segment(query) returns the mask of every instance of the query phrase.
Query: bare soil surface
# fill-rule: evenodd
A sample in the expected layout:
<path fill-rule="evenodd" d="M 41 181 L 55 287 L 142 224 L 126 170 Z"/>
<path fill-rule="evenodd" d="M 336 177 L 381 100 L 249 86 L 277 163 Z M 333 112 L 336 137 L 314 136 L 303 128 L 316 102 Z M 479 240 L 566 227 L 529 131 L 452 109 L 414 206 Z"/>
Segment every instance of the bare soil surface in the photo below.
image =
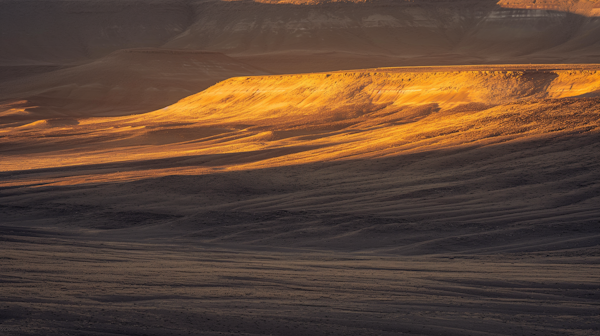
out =
<path fill-rule="evenodd" d="M 391 0 L 197 0 L 0 0 L 0 335 L 138 335 L 596 335 L 600 334 L 600 9 L 598 1 L 524 0 L 399 1 Z"/>
<path fill-rule="evenodd" d="M 135 116 L 92 118 L 75 117 L 9 121 L 0 127 L 0 250 L 0 316 L 3 335 L 593 335 L 598 333 L 600 237 L 599 77 L 596 65 L 499 65 L 489 66 L 390 68 L 299 75 L 238 77 L 230 79 L 163 109 Z M 19 104 L 5 105 L 5 117 L 27 113 Z"/>
<path fill-rule="evenodd" d="M 442 254 L 431 257 L 401 257 L 368 253 L 349 253 L 286 249 L 268 251 L 206 246 L 184 241 L 123 243 L 96 239 L 91 240 L 47 231 L 2 227 L 1 244 L 2 287 L 0 307 L 2 322 L 0 329 L 3 335 L 371 335 L 592 335 L 598 334 L 598 257 L 569 257 L 541 254 L 529 254 L 525 256 L 451 256 Z"/>

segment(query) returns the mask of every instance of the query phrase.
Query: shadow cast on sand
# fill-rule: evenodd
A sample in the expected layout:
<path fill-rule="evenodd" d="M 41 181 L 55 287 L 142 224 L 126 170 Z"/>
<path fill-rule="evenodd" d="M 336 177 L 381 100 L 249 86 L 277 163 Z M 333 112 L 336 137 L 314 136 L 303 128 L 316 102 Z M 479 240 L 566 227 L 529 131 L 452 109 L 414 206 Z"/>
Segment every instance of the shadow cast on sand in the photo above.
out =
<path fill-rule="evenodd" d="M 270 248 L 290 247 L 347 251 L 376 250 L 387 253 L 406 255 L 441 253 L 471 254 L 544 252 L 563 254 L 575 253 L 597 255 L 600 238 L 598 229 L 600 187 L 592 177 L 599 173 L 598 160 L 588 154 L 596 151 L 600 139 L 595 133 L 514 141 L 488 146 L 475 145 L 374 159 L 346 160 L 231 172 L 214 170 L 201 174 L 178 175 L 187 168 L 212 168 L 232 162 L 252 162 L 311 149 L 302 147 L 229 154 L 185 157 L 2 173 L 1 179 L 33 178 L 51 180 L 81 175 L 93 181 L 93 176 L 130 171 L 140 176 L 133 182 L 87 182 L 66 186 L 26 186 L 0 189 L 5 225 L 29 227 L 42 225 L 68 231 L 85 229 L 80 234 L 123 240 L 156 239 L 162 238 L 191 240 L 199 243 Z M 159 177 L 142 177 L 155 170 L 169 168 L 172 173 Z"/>

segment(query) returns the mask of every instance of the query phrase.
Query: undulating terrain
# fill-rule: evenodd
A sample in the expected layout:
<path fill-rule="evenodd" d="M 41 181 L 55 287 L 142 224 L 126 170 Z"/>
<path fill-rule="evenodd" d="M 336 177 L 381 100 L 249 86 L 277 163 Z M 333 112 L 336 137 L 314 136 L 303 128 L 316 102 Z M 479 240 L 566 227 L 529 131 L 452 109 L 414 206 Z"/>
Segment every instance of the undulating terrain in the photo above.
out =
<path fill-rule="evenodd" d="M 597 335 L 600 331 L 600 63 L 600 5 L 597 1 L 272 0 L 206 1 L 164 0 L 0 0 L 0 335 Z"/>
<path fill-rule="evenodd" d="M 45 73 L 37 74 L 9 82 L 1 87 L 0 99 L 4 100 L 4 106 L 0 107 L 0 123 L 7 123 L 18 120 L 32 120 L 54 118 L 126 115 L 151 111 L 176 102 L 180 99 L 207 88 L 217 82 L 234 76 L 247 75 L 262 75 L 268 72 L 240 62 L 220 53 L 212 52 L 160 49 L 138 49 L 119 50 L 92 62 Z M 11 109 L 19 106 L 24 113 L 12 113 Z"/>

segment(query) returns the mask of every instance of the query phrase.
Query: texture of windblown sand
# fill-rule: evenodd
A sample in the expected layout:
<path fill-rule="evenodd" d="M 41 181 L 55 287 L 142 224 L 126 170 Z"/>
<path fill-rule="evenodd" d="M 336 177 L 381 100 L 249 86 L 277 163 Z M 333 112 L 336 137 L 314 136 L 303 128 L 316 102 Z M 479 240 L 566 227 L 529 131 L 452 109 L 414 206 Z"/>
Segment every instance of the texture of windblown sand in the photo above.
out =
<path fill-rule="evenodd" d="M 516 0 L 503 1 L 283 0 L 220 1 L 216 0 L 85 0 L 0 0 L 0 335 L 583 335 L 597 335 L 600 271 L 600 65 L 600 23 L 598 1 Z"/>
<path fill-rule="evenodd" d="M 21 120 L 6 124 L 0 129 L 2 222 L 4 330 L 11 334 L 188 334 L 364 335 L 368 334 L 465 335 L 594 334 L 598 329 L 597 319 L 600 198 L 599 173 L 600 71 L 593 65 L 501 66 L 390 68 L 315 74 L 231 78 L 156 112 L 120 117 Z"/>

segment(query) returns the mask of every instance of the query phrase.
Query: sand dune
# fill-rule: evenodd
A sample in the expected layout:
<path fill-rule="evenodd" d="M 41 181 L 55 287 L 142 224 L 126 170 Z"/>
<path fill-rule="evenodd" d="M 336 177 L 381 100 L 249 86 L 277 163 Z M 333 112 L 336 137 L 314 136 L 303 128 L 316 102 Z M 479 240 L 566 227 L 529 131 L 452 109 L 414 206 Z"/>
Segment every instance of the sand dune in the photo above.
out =
<path fill-rule="evenodd" d="M 597 335 L 600 247 L 600 65 L 600 6 L 596 0 L 238 0 L 0 0 L 0 283 L 0 334 L 5 335 L 388 335 Z"/>
<path fill-rule="evenodd" d="M 401 254 L 423 254 L 455 251 L 460 253 L 579 250 L 594 254 L 599 234 L 588 224 L 597 222 L 599 189 L 592 177 L 598 174 L 597 151 L 600 79 L 597 68 L 585 66 L 567 66 L 491 67 L 394 68 L 319 74 L 231 78 L 162 110 L 137 116 L 113 118 L 81 119 L 76 125 L 53 119 L 1 128 L 5 196 L 18 206 L 22 186 L 49 186 L 27 190 L 23 203 L 58 192 L 62 209 L 89 209 L 84 222 L 74 219 L 73 225 L 89 228 L 120 228 L 138 233 L 138 225 L 150 225 L 158 235 L 192 236 L 204 242 L 231 242 L 254 245 L 352 249 L 378 249 Z M 107 207 L 118 207 L 120 212 L 145 209 L 134 221 L 105 218 Z M 41 210 L 51 222 L 64 217 Z M 93 187 L 95 196 L 80 197 Z"/>
<path fill-rule="evenodd" d="M 0 128 L 0 263 L 2 267 L 2 331 L 10 335 L 114 334 L 293 335 L 594 335 L 597 331 L 600 194 L 600 139 L 599 68 L 587 65 L 393 68 L 333 73 L 232 78 L 159 111 L 135 116 L 25 121 Z"/>

